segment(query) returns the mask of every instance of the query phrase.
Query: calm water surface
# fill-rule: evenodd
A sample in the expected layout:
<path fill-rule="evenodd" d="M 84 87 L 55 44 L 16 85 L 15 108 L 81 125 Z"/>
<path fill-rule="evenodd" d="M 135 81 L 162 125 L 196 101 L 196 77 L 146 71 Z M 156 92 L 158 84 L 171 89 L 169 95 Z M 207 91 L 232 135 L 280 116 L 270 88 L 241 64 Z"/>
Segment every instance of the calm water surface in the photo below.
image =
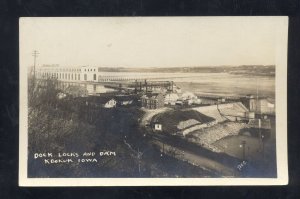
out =
<path fill-rule="evenodd" d="M 257 94 L 262 95 L 270 97 L 275 98 L 275 77 L 267 76 L 233 75 L 235 74 L 221 73 L 146 73 L 124 72 L 102 72 L 98 75 L 109 77 L 120 77 L 146 79 L 156 81 L 174 81 L 176 85 L 182 89 L 182 91 L 190 91 L 199 94 L 207 94 L 236 95 Z M 106 89 L 102 86 L 98 85 L 96 89 L 98 93 L 99 92 L 110 92 L 110 89 Z M 95 89 L 91 86 L 87 86 L 89 91 L 93 91 Z"/>

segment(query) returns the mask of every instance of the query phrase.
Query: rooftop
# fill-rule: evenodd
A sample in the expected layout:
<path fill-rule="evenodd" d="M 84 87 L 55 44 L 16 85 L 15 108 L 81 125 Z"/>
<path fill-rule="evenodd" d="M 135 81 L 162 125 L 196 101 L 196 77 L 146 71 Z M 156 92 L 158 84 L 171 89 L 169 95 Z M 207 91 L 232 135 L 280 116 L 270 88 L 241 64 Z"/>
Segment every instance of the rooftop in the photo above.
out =
<path fill-rule="evenodd" d="M 172 133 L 185 129 L 197 124 L 207 123 L 215 120 L 213 118 L 205 115 L 194 110 L 188 110 L 184 111 L 180 110 L 173 110 L 171 111 L 165 112 L 161 114 L 156 115 L 153 119 L 153 122 L 162 124 L 164 131 L 166 131 Z"/>

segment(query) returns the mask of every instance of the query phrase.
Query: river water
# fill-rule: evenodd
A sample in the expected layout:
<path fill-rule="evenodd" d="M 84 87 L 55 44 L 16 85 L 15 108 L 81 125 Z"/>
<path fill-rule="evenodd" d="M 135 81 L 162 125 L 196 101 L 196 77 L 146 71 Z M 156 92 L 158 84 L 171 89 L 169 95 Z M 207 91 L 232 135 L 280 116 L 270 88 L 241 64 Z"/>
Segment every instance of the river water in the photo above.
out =
<path fill-rule="evenodd" d="M 174 83 L 184 91 L 190 91 L 199 94 L 212 95 L 210 94 L 227 95 L 241 95 L 252 94 L 256 95 L 257 92 L 259 96 L 267 96 L 275 99 L 275 77 L 269 76 L 238 75 L 226 73 L 147 73 L 125 72 L 101 72 L 100 75 L 111 77 L 120 77 L 135 78 L 161 81 L 174 81 Z"/>

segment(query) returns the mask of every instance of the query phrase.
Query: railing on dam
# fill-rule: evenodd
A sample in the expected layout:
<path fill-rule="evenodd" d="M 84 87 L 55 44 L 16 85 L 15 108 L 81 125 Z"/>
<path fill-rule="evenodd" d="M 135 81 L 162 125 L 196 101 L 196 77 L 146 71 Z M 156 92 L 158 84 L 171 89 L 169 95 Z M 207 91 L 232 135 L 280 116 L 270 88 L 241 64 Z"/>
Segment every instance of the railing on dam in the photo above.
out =
<path fill-rule="evenodd" d="M 105 79 L 105 81 L 89 81 L 79 80 L 75 81 L 69 80 L 60 80 L 56 78 L 49 78 L 55 80 L 56 83 L 55 83 L 58 88 L 63 89 L 67 88 L 69 86 L 82 86 L 86 87 L 93 86 L 93 90 L 97 90 L 98 85 L 99 86 L 113 89 L 120 90 L 133 89 L 137 91 L 150 91 L 161 88 L 172 90 L 173 86 L 173 82 L 171 81 L 148 81 L 148 79 L 141 79 L 125 78 Z M 47 79 L 41 78 L 39 78 L 41 85 L 43 81 L 47 81 Z"/>

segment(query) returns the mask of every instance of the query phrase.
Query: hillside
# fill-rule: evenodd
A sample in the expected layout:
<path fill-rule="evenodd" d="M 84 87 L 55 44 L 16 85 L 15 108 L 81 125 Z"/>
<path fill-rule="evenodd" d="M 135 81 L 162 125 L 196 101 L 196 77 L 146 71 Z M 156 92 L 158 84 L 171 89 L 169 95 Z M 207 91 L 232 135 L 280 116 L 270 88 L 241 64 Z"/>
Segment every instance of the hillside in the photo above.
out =
<path fill-rule="evenodd" d="M 155 122 L 161 123 L 165 132 L 174 133 L 178 131 L 183 130 L 192 126 L 199 124 L 211 122 L 215 120 L 214 118 L 207 116 L 197 111 L 193 110 L 181 111 L 183 110 L 173 110 L 175 111 L 170 111 L 159 114 L 154 117 L 152 121 Z"/>

